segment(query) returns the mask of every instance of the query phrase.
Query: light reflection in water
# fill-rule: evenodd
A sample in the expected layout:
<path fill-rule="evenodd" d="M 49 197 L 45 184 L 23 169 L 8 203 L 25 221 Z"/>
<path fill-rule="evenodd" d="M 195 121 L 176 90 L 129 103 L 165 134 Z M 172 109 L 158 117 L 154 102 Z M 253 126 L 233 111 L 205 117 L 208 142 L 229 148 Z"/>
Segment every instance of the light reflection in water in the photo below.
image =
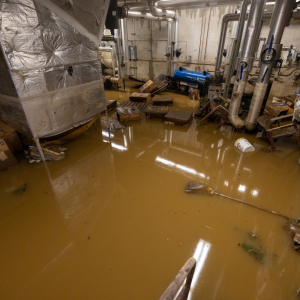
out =
<path fill-rule="evenodd" d="M 156 161 L 168 166 L 172 167 L 176 167 L 176 168 L 181 170 L 187 173 L 193 174 L 195 175 L 199 175 L 199 176 L 204 178 L 206 177 L 205 174 L 201 173 L 199 173 L 195 170 L 191 168 L 189 168 L 185 166 L 178 164 L 175 163 L 166 159 L 162 158 L 158 156 L 156 157 Z"/>
<path fill-rule="evenodd" d="M 191 285 L 191 287 L 188 300 L 191 300 L 192 298 L 193 291 L 199 279 L 200 275 L 202 271 L 209 252 L 211 247 L 211 244 L 201 239 L 200 240 L 195 250 L 193 257 L 196 259 L 197 263 L 195 270 L 193 279 Z"/>

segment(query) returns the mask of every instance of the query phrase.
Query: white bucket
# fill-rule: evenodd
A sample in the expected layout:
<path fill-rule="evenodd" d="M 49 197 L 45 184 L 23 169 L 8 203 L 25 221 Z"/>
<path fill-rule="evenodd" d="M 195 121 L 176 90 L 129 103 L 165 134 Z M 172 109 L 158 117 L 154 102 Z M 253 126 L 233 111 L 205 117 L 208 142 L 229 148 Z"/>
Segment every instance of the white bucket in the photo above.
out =
<path fill-rule="evenodd" d="M 248 140 L 244 138 L 241 138 L 237 140 L 234 145 L 241 151 L 244 152 L 254 152 L 255 150 L 255 149 L 250 143 Z"/>

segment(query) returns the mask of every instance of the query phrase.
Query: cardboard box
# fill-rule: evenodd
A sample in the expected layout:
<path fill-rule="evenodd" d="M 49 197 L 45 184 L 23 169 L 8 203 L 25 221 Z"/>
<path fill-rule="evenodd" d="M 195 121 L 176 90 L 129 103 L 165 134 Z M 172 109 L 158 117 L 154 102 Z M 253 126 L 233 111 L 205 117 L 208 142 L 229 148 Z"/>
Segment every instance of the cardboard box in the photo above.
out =
<path fill-rule="evenodd" d="M 141 93 L 150 93 L 154 92 L 157 88 L 154 82 L 150 80 L 139 89 Z"/>
<path fill-rule="evenodd" d="M 0 139 L 0 171 L 1 171 L 5 170 L 17 164 L 17 161 L 15 157 L 12 153 L 3 139 Z"/>
<path fill-rule="evenodd" d="M 151 94 L 149 93 L 133 93 L 130 97 L 130 101 L 135 102 L 151 102 Z"/>
<path fill-rule="evenodd" d="M 14 129 L 9 126 L 1 121 L 0 122 L 0 138 L 4 140 L 8 147 L 11 151 L 14 155 L 15 154 L 23 150 L 23 146 L 17 133 Z"/>

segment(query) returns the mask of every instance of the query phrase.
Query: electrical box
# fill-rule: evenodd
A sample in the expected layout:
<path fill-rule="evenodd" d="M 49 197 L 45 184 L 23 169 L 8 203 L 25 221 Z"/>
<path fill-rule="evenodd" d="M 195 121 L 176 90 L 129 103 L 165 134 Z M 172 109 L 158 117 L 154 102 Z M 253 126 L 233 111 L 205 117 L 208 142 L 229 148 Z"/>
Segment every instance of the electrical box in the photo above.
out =
<path fill-rule="evenodd" d="M 130 60 L 137 60 L 137 46 L 129 46 L 129 52 Z"/>

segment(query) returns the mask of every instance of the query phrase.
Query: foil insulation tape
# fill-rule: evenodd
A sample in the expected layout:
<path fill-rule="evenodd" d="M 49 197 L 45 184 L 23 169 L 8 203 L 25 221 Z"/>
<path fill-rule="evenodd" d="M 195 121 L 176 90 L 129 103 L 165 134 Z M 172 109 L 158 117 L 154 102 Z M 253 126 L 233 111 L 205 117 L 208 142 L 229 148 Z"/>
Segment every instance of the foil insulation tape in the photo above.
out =
<path fill-rule="evenodd" d="M 98 115 L 106 109 L 100 57 L 97 45 L 87 37 L 76 30 L 67 19 L 62 18 L 40 3 L 46 1 L 55 3 L 62 10 L 84 26 L 92 33 L 100 36 L 103 31 L 109 1 L 103 0 L 69 1 L 67 6 L 66 1 L 34 0 L 1 0 L 0 5 L 0 118 L 25 136 L 41 137 L 59 133 L 80 125 Z"/>

